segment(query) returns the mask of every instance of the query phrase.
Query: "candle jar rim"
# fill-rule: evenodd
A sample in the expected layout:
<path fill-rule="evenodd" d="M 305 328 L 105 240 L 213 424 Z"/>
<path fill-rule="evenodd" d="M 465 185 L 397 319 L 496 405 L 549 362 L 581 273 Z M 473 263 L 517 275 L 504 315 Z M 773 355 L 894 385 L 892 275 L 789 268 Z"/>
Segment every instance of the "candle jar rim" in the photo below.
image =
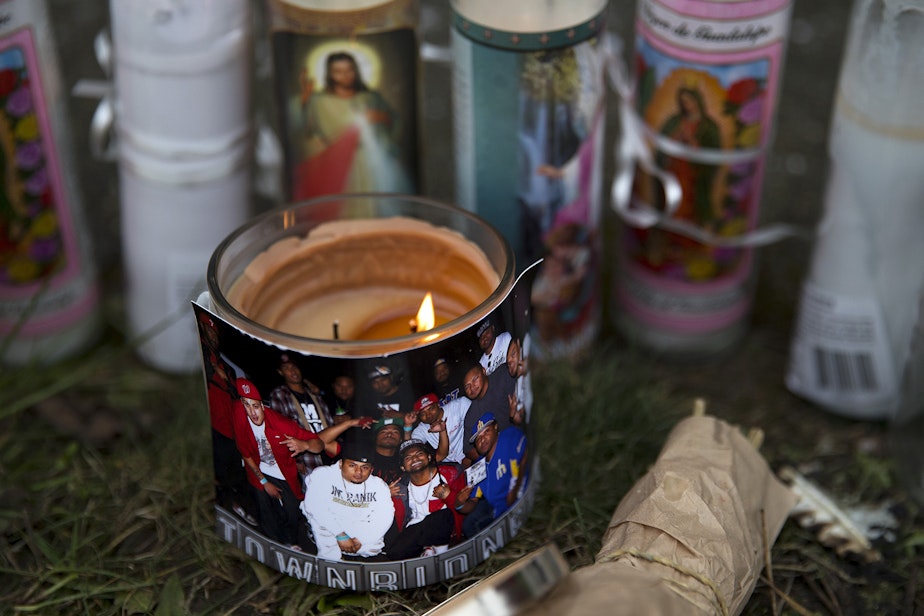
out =
<path fill-rule="evenodd" d="M 430 345 L 456 334 L 488 317 L 510 293 L 515 282 L 516 264 L 512 248 L 503 235 L 480 216 L 458 206 L 418 195 L 370 192 L 327 195 L 285 204 L 254 217 L 227 236 L 214 250 L 208 264 L 206 283 L 212 310 L 233 325 L 278 346 L 314 355 L 356 358 L 384 356 Z M 443 324 L 426 331 L 395 337 L 370 340 L 339 340 L 309 337 L 277 330 L 245 315 L 228 300 L 227 293 L 231 285 L 239 278 L 247 264 L 277 241 L 291 237 L 303 237 L 313 228 L 323 223 L 338 220 L 365 220 L 402 215 L 456 231 L 480 248 L 497 273 L 498 284 L 491 294 L 471 310 Z M 346 201 L 372 206 L 371 210 L 354 214 L 324 216 L 323 208 Z M 239 270 L 227 272 L 222 269 L 231 257 Z M 319 218 L 305 219 L 298 215 L 312 209 Z M 243 255 L 229 255 L 234 247 L 248 251 Z M 471 238 L 471 232 L 478 230 L 479 238 Z"/>

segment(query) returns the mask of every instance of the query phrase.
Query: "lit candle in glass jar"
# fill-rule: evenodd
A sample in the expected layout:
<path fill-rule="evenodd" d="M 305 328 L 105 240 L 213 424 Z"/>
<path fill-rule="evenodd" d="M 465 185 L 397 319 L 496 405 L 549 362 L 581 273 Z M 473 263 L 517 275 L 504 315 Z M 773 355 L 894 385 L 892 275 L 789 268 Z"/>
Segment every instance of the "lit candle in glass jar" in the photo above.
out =
<path fill-rule="evenodd" d="M 224 279 L 212 290 L 223 289 L 222 293 L 211 293 L 219 313 L 242 317 L 271 333 L 274 340 L 292 336 L 300 340 L 296 347 L 308 351 L 351 355 L 362 346 L 373 352 L 392 353 L 450 335 L 476 323 L 509 291 L 513 276 L 512 255 L 498 233 L 469 212 L 422 199 L 390 195 L 366 196 L 324 198 L 275 214 L 235 235 L 216 251 L 221 272 L 210 272 L 210 286 L 216 275 Z M 418 312 L 426 295 L 430 295 L 435 323 L 430 329 L 420 325 Z"/>
<path fill-rule="evenodd" d="M 208 290 L 196 302 L 211 417 L 221 419 L 226 392 L 221 379 L 230 372 L 265 403 L 264 435 L 278 439 L 301 428 L 322 435 L 346 424 L 339 461 L 314 468 L 303 496 L 298 494 L 297 466 L 291 465 L 286 481 L 307 512 L 334 506 L 348 518 L 350 501 L 336 496 L 340 488 L 384 507 L 373 507 L 359 519 L 308 515 L 318 554 L 292 550 L 250 528 L 227 534 L 228 541 L 266 542 L 257 558 L 271 566 L 296 563 L 299 571 L 315 570 L 313 581 L 358 591 L 417 587 L 458 575 L 490 555 L 470 538 L 453 543 L 450 528 L 442 536 L 439 551 L 386 549 L 383 533 L 395 522 L 388 483 L 379 476 L 343 483 L 343 460 L 362 460 L 374 448 L 368 420 L 402 422 L 405 429 L 425 431 L 413 410 L 435 397 L 431 377 L 435 358 L 451 357 L 466 367 L 482 355 L 476 332 L 487 322 L 523 341 L 529 332 L 530 276 L 516 279 L 512 250 L 499 232 L 470 212 L 422 198 L 393 194 L 327 196 L 266 214 L 239 228 L 214 251 L 207 275 Z M 530 426 L 523 415 L 499 415 L 505 408 L 490 411 L 475 408 L 472 427 L 466 409 L 457 428 L 466 434 L 450 454 L 461 460 L 471 448 L 471 437 L 486 425 L 502 424 L 506 439 L 517 439 L 506 464 L 518 475 L 512 503 L 509 497 L 481 520 L 477 532 L 489 534 L 499 546 L 515 534 L 533 503 L 535 458 Z M 322 422 L 320 403 L 301 402 L 285 393 L 293 368 L 297 368 L 308 392 L 330 383 L 337 397 L 345 389 L 345 422 L 331 417 L 327 428 L 311 427 Z M 375 560 L 343 563 L 339 536 L 356 537 Z M 456 468 L 433 463 L 440 473 L 473 486 L 487 480 L 483 465 L 474 464 L 463 479 Z M 215 508 L 226 529 L 247 523 L 220 503 Z M 504 368 L 497 386 L 516 390 L 515 378 Z M 334 485 L 314 478 L 331 474 Z M 458 507 L 454 497 L 446 496 L 447 507 Z M 272 453 L 289 461 L 289 450 Z M 240 437 L 248 447 L 252 429 Z M 253 471 L 250 486 L 262 485 Z M 463 506 L 475 507 L 478 499 L 469 499 Z M 404 559 L 415 564 L 395 568 Z M 213 420 L 213 432 L 222 422 Z"/>
<path fill-rule="evenodd" d="M 498 285 L 499 277 L 482 251 L 468 239 L 449 229 L 408 217 L 390 217 L 326 222 L 304 236 L 281 239 L 255 258 L 231 288 L 228 298 L 232 305 L 253 320 L 279 331 L 310 338 L 334 338 L 345 341 L 396 338 L 425 330 L 416 322 L 422 298 L 429 294 L 436 324 L 442 325 L 467 313 L 487 298 Z"/>
<path fill-rule="evenodd" d="M 377 321 L 359 333 L 356 339 L 377 339 L 398 337 L 419 332 L 428 331 L 438 324 L 442 324 L 448 321 L 444 316 L 437 321 L 431 293 L 427 293 L 414 318 L 407 319 L 402 316 Z M 339 334 L 334 337 L 339 338 Z M 337 322 L 339 330 L 339 322 Z"/>

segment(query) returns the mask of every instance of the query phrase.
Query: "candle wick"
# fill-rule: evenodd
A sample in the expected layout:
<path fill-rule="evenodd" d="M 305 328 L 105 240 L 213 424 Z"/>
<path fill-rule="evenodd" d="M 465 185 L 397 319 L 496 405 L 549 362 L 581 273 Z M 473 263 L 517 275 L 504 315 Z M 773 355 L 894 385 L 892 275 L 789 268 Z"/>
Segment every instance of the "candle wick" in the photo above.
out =
<path fill-rule="evenodd" d="M 409 322 L 410 333 L 417 333 L 418 328 L 418 324 L 416 319 L 411 319 Z"/>
<path fill-rule="evenodd" d="M 335 320 L 332 325 L 333 333 L 333 339 L 335 340 L 339 340 L 339 321 Z"/>

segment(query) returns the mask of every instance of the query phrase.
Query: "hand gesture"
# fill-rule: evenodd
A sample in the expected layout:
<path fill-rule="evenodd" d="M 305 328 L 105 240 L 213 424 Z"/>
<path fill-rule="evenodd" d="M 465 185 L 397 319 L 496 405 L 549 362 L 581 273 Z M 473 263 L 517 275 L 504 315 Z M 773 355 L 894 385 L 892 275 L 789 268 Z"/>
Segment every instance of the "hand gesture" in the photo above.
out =
<path fill-rule="evenodd" d="M 354 554 L 358 552 L 362 545 L 358 539 L 354 538 L 349 538 L 341 540 L 339 538 L 337 541 L 338 545 L 343 553 Z"/>
<path fill-rule="evenodd" d="M 363 416 L 352 421 L 355 421 L 354 427 L 358 427 L 362 429 L 369 429 L 376 421 L 372 418 L 367 416 Z"/>
<path fill-rule="evenodd" d="M 400 477 L 389 484 L 390 493 L 392 497 L 397 497 L 401 496 L 402 487 L 400 484 Z"/>
<path fill-rule="evenodd" d="M 519 406 L 519 402 L 517 396 L 514 394 L 509 394 L 508 398 L 509 416 L 512 423 L 519 426 L 523 421 L 524 409 Z"/>
<path fill-rule="evenodd" d="M 370 124 L 389 124 L 391 119 L 388 113 L 380 110 L 368 109 L 365 113 L 367 119 Z"/>
<path fill-rule="evenodd" d="M 445 418 L 441 418 L 431 423 L 428 431 L 432 433 L 437 433 L 446 431 L 446 423 Z"/>
<path fill-rule="evenodd" d="M 455 506 L 459 507 L 468 501 L 475 486 L 468 486 L 468 485 L 459 491 L 456 497 L 456 501 Z"/>
<path fill-rule="evenodd" d="M 433 489 L 433 497 L 440 500 L 444 500 L 448 497 L 450 493 L 450 487 L 446 484 L 440 484 Z"/>
<path fill-rule="evenodd" d="M 300 74 L 299 78 L 301 93 L 300 99 L 302 105 L 306 104 L 314 92 L 314 83 L 306 69 L 303 69 Z"/>
<path fill-rule="evenodd" d="M 286 446 L 291 453 L 291 457 L 294 457 L 307 450 L 308 446 L 307 442 L 290 436 L 291 435 L 285 435 L 285 439 L 281 440 L 280 443 Z"/>

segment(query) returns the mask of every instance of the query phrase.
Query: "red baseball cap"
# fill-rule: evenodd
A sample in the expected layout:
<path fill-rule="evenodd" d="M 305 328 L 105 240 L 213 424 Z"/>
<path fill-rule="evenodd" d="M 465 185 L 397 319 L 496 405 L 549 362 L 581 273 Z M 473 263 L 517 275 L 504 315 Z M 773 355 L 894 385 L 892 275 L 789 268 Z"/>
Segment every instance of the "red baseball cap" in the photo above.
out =
<path fill-rule="evenodd" d="M 238 395 L 242 398 L 247 398 L 259 401 L 263 400 L 257 388 L 250 380 L 243 378 L 238 378 L 235 383 Z"/>
<path fill-rule="evenodd" d="M 438 399 L 436 395 L 431 393 L 425 395 L 420 398 L 415 402 L 413 407 L 414 411 L 419 411 L 428 406 L 434 404 L 438 404 Z"/>

